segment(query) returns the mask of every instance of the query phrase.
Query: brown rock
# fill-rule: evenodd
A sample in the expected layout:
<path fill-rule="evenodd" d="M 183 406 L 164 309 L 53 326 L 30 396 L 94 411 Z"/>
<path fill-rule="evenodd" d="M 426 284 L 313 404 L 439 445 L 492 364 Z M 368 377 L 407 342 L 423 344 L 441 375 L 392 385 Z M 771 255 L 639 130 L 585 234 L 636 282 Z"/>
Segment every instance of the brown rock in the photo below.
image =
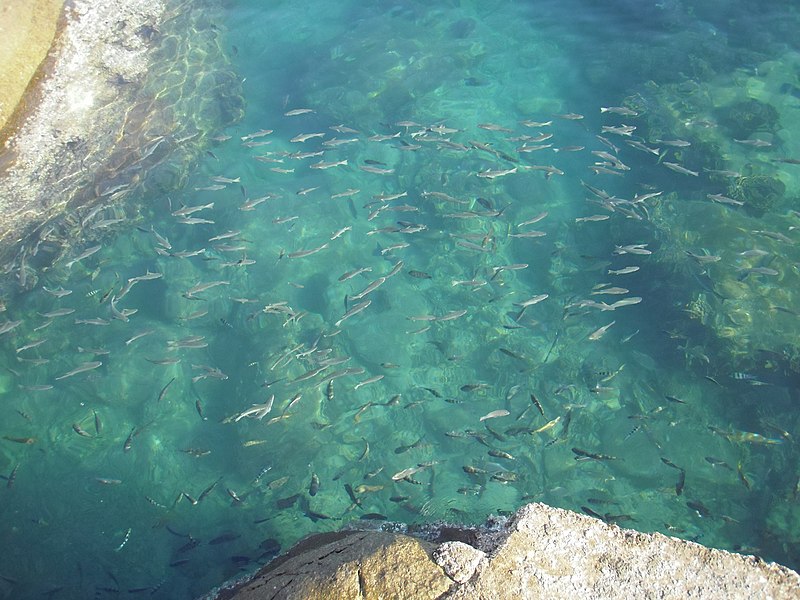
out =
<path fill-rule="evenodd" d="M 433 545 L 407 536 L 385 533 L 355 532 L 335 541 L 317 546 L 275 564 L 268 565 L 254 579 L 229 593 L 221 594 L 218 598 L 236 598 L 236 600 L 297 599 L 319 600 L 340 599 L 434 599 L 444 594 L 453 583 L 430 558 Z"/>
<path fill-rule="evenodd" d="M 54 39 L 64 0 L 4 0 L 0 8 L 0 74 L 0 130 L 4 127 L 24 93 L 39 66 L 44 59 Z"/>

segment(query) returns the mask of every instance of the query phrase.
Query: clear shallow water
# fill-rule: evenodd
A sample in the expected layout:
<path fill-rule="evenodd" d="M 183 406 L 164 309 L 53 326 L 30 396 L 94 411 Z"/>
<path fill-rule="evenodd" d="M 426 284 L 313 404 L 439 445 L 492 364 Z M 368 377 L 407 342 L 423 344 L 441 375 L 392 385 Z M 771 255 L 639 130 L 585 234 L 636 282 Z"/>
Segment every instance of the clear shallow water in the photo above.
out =
<path fill-rule="evenodd" d="M 478 522 L 532 500 L 589 512 L 642 531 L 659 531 L 797 566 L 797 265 L 795 200 L 798 194 L 796 144 L 800 62 L 790 34 L 797 15 L 780 6 L 615 3 L 601 11 L 579 3 L 454 3 L 434 9 L 420 2 L 368 8 L 352 3 L 285 3 L 235 2 L 227 6 L 223 26 L 246 97 L 245 119 L 225 132 L 186 176 L 185 189 L 140 197 L 140 219 L 108 226 L 115 236 L 92 255 L 67 265 L 98 242 L 90 236 L 40 274 L 36 290 L 7 294 L 5 317 L 22 323 L 3 335 L 2 531 L 1 587 L 8 597 L 108 597 L 133 594 L 193 598 L 310 533 L 329 530 L 355 519 Z M 189 215 L 212 223 L 182 224 L 186 206 L 212 206 Z M 244 411 L 275 398 L 261 419 Z M 123 295 L 126 282 L 151 272 L 162 276 L 137 282 Z M 94 224 L 114 216 L 109 209 L 84 219 Z M 635 126 L 630 136 L 606 127 Z M 600 108 L 626 106 L 635 116 Z M 42 288 L 73 290 L 58 298 Z M 43 317 L 65 307 L 75 313 Z"/>

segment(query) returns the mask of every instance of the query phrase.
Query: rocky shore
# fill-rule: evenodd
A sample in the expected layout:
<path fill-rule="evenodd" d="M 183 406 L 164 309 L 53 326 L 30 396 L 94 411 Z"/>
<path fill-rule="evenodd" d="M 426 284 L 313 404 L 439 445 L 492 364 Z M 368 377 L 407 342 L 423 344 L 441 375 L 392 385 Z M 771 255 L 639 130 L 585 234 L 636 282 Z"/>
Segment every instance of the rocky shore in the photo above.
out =
<path fill-rule="evenodd" d="M 537 503 L 525 506 L 501 526 L 478 529 L 439 528 L 428 531 L 425 539 L 384 531 L 348 531 L 311 536 L 248 579 L 208 595 L 205 600 L 358 599 L 398 598 L 468 600 L 508 600 L 526 598 L 585 600 L 602 598 L 723 599 L 768 598 L 789 600 L 800 597 L 800 576 L 790 569 L 752 557 L 716 550 L 656 533 L 646 534 L 624 529 L 587 516 Z"/>
<path fill-rule="evenodd" d="M 19 243 L 78 198 L 91 196 L 93 177 L 111 154 L 127 110 L 132 104 L 147 69 L 147 54 L 152 48 L 157 24 L 163 17 L 164 5 L 158 0 L 109 0 L 102 2 L 72 0 L 65 6 L 60 28 L 42 70 L 42 78 L 26 91 L 23 107 L 15 112 L 13 133 L 5 142 L 2 151 L 3 174 L 0 178 L 0 255 L 16 250 Z"/>
<path fill-rule="evenodd" d="M 55 38 L 64 2 L 60 0 L 4 0 L 0 9 L 0 133 L 0 139 L 9 133 L 10 127 L 5 129 L 16 109 L 21 113 L 25 110 L 23 99 L 28 88 L 35 83 L 40 66 L 47 56 Z"/>
<path fill-rule="evenodd" d="M 106 230 L 93 229 L 91 219 L 117 219 L 131 224 L 147 218 L 148 194 L 162 195 L 182 186 L 190 166 L 209 144 L 209 136 L 242 117 L 244 101 L 240 93 L 240 84 L 224 50 L 224 35 L 215 18 L 220 5 L 213 0 L 191 3 L 176 0 L 69 0 L 64 7 L 57 35 L 35 82 L 29 87 L 0 151 L 0 262 L 5 273 L 12 273 L 23 290 L 34 286 L 37 276 L 73 245 L 103 243 Z"/>

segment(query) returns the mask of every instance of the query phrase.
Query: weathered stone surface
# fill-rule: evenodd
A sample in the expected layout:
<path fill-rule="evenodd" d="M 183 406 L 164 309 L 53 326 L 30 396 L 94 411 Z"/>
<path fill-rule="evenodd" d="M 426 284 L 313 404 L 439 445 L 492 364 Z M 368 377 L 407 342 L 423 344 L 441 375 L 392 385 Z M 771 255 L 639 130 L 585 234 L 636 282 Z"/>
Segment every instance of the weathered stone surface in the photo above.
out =
<path fill-rule="evenodd" d="M 719 551 L 659 534 L 644 534 L 620 528 L 586 516 L 540 504 L 531 504 L 520 509 L 508 523 L 499 544 L 495 533 L 485 539 L 486 547 L 476 549 L 462 542 L 448 541 L 437 546 L 400 534 L 381 532 L 347 532 L 314 536 L 268 566 L 248 582 L 213 595 L 208 598 L 246 600 L 310 598 L 365 599 L 374 598 L 472 600 L 562 599 L 635 598 L 683 599 L 688 598 L 718 599 L 770 598 L 775 600 L 800 598 L 800 576 L 792 570 L 751 557 Z M 480 536 L 474 538 L 480 547 Z"/>
<path fill-rule="evenodd" d="M 454 541 L 441 544 L 433 553 L 434 560 L 444 571 L 446 575 L 458 583 L 465 583 L 472 577 L 481 561 L 485 559 L 485 553 L 463 542 Z"/>
<path fill-rule="evenodd" d="M 448 595 L 448 599 L 481 599 L 492 600 L 527 598 L 570 599 L 613 598 L 764 598 L 800 598 L 800 576 L 788 569 L 752 558 L 712 549 L 659 534 L 644 534 L 620 528 L 586 516 L 540 504 L 532 504 L 521 508 L 508 525 L 509 535 L 488 561 L 480 565 L 474 578 Z"/>

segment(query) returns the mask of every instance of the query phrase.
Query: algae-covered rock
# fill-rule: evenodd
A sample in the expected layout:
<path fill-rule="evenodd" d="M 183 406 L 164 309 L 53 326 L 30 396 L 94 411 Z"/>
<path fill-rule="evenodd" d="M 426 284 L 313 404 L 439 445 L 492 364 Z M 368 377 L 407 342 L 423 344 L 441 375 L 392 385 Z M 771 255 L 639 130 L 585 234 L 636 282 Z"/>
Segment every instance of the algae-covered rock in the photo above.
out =
<path fill-rule="evenodd" d="M 747 212 L 754 216 L 760 216 L 773 209 L 782 198 L 785 192 L 785 184 L 777 178 L 761 175 L 740 177 L 732 183 L 729 192 L 731 197 L 743 202 Z"/>
<path fill-rule="evenodd" d="M 716 142 L 703 140 L 694 140 L 691 146 L 684 148 L 679 148 L 674 151 L 674 157 L 678 163 L 692 165 L 692 169 L 702 171 L 723 169 L 725 165 L 725 160 L 719 145 Z"/>
<path fill-rule="evenodd" d="M 757 131 L 764 131 L 775 132 L 779 126 L 779 115 L 777 110 L 771 105 L 755 99 L 749 99 L 731 105 L 720 110 L 720 123 L 730 130 L 735 137 L 741 139 L 748 137 Z"/>

